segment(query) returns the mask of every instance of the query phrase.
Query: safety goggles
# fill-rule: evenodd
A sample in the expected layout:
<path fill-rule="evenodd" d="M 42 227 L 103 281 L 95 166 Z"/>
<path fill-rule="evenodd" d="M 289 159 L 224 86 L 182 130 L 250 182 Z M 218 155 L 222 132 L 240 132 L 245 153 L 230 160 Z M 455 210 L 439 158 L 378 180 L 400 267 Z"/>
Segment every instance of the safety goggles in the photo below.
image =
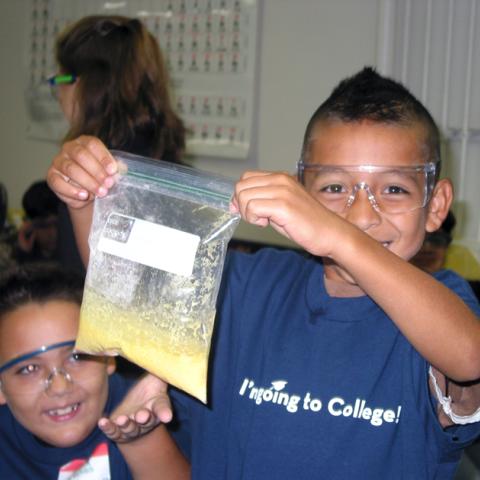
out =
<path fill-rule="evenodd" d="M 331 210 L 338 213 L 342 213 L 352 206 L 360 190 L 365 192 L 370 203 L 375 210 L 388 214 L 399 214 L 425 207 L 430 199 L 435 184 L 436 172 L 436 164 L 432 162 L 420 165 L 408 166 L 389 166 L 367 165 L 343 166 L 310 164 L 299 161 L 297 165 L 298 178 L 308 191 L 324 205 Z"/>
<path fill-rule="evenodd" d="M 101 357 L 79 353 L 72 350 L 76 341 L 70 340 L 41 347 L 33 351 L 23 354 L 8 361 L 0 367 L 0 387 L 11 395 L 30 395 L 39 393 L 43 391 L 51 393 L 52 386 L 58 378 L 63 377 L 61 386 L 62 392 L 71 391 L 74 382 L 82 384 L 88 383 L 91 378 L 95 378 L 99 364 L 104 364 L 105 358 Z M 45 358 L 45 354 L 53 350 L 59 350 L 54 366 Z"/>

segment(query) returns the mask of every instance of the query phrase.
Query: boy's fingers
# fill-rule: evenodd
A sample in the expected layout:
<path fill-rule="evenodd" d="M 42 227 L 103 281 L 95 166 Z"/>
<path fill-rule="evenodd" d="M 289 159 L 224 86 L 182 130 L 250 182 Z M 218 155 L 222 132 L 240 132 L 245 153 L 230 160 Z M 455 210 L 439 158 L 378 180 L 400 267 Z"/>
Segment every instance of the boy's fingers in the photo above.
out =
<path fill-rule="evenodd" d="M 101 196 L 106 194 L 107 190 L 103 185 L 103 180 L 101 181 L 90 173 L 79 164 L 72 161 L 72 162 L 68 164 L 68 168 L 64 168 L 58 171 L 59 174 L 66 184 L 72 187 L 88 191 L 94 195 Z"/>
<path fill-rule="evenodd" d="M 163 423 L 167 423 L 172 420 L 173 414 L 170 401 L 168 395 L 160 396 L 156 398 L 152 405 L 152 410 L 155 416 L 159 421 Z"/>
<path fill-rule="evenodd" d="M 236 184 L 234 201 L 232 202 L 233 208 L 239 211 L 243 219 L 250 223 L 260 226 L 264 226 L 268 225 L 270 217 L 278 210 L 281 212 L 289 211 L 292 204 L 292 199 L 297 199 L 299 190 L 301 186 L 291 174 L 280 172 L 274 173 L 262 172 L 258 175 L 253 172 L 246 172 L 240 181 Z"/>
<path fill-rule="evenodd" d="M 80 208 L 96 196 L 101 197 L 106 195 L 115 182 L 113 175 L 117 172 L 117 164 L 115 160 L 102 142 L 94 137 L 84 136 L 65 143 L 60 151 L 55 157 L 47 173 L 47 181 L 52 190 L 64 201 L 74 208 Z"/>
<path fill-rule="evenodd" d="M 61 200 L 66 201 L 71 205 L 73 203 L 69 200 L 77 200 L 80 202 L 78 206 L 85 203 L 85 201 L 92 199 L 94 195 L 89 193 L 86 189 L 77 186 L 68 178 L 59 172 L 52 169 L 50 169 L 47 174 L 47 182 L 50 187 Z"/>
<path fill-rule="evenodd" d="M 118 172 L 117 162 L 103 143 L 98 138 L 90 136 L 81 136 L 73 141 L 79 145 L 87 150 L 102 166 L 107 174 L 108 175 L 113 175 Z"/>
<path fill-rule="evenodd" d="M 143 434 L 143 429 L 134 421 L 125 416 L 122 416 L 114 420 L 104 418 L 98 421 L 98 426 L 107 437 L 116 442 L 124 442 L 133 440 L 139 437 Z"/>
<path fill-rule="evenodd" d="M 99 420 L 98 425 L 100 429 L 107 437 L 114 441 L 117 440 L 120 435 L 120 432 L 117 426 L 110 420 L 106 418 L 103 418 Z"/>
<path fill-rule="evenodd" d="M 127 420 L 126 421 L 121 423 L 115 422 L 117 426 L 125 437 L 129 438 L 134 438 L 138 436 L 141 432 L 141 426 L 136 423 L 135 420 L 127 418 Z"/>
<path fill-rule="evenodd" d="M 65 179 L 71 179 L 76 183 L 93 193 L 98 194 L 98 190 L 106 181 L 112 185 L 114 181 L 106 180 L 117 172 L 117 163 L 103 144 L 98 139 L 84 136 L 72 141 L 65 143 L 59 153 L 54 159 L 52 163 L 53 169 L 64 175 Z"/>
<path fill-rule="evenodd" d="M 78 148 L 76 144 L 71 144 L 71 146 L 65 145 L 60 154 L 55 157 L 54 162 L 54 166 L 67 178 L 73 179 L 79 183 L 82 179 L 77 177 L 78 172 L 82 171 L 89 175 L 94 182 L 101 184 L 106 176 L 106 174 L 103 168 L 95 158 L 86 150 Z"/>
<path fill-rule="evenodd" d="M 150 410 L 143 408 L 135 413 L 133 418 L 137 423 L 143 427 L 148 427 L 154 425 L 156 422 L 155 416 L 153 414 Z"/>
<path fill-rule="evenodd" d="M 120 428 L 124 428 L 129 424 L 130 420 L 130 418 L 126 415 L 123 414 L 111 420 L 113 421 L 112 422 Z"/>
<path fill-rule="evenodd" d="M 271 176 L 273 172 L 257 170 L 254 170 L 250 171 L 245 171 L 242 175 L 240 180 L 244 180 L 255 177 L 262 177 Z"/>
<path fill-rule="evenodd" d="M 103 418 L 98 421 L 98 426 L 106 436 L 117 443 L 128 442 L 136 439 L 149 432 L 161 423 L 166 423 L 170 421 L 172 417 L 172 413 L 168 399 L 163 399 L 158 401 L 154 399 L 153 411 L 143 407 L 137 411 L 130 417 L 123 414 L 115 418 Z"/>

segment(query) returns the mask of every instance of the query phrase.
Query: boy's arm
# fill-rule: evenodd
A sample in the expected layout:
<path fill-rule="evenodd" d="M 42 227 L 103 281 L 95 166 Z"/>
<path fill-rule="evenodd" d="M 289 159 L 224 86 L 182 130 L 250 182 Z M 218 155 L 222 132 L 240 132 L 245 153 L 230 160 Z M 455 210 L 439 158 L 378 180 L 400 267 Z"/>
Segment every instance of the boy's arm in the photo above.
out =
<path fill-rule="evenodd" d="M 68 208 L 70 217 L 72 224 L 75 238 L 78 249 L 83 264 L 86 268 L 88 265 L 90 251 L 89 249 L 88 240 L 92 222 L 93 214 L 93 202 L 80 209 Z"/>
<path fill-rule="evenodd" d="M 332 255 L 335 260 L 345 266 L 361 288 L 383 309 L 409 341 L 426 360 L 447 377 L 461 383 L 480 379 L 480 324 L 478 318 L 456 294 L 431 276 L 402 259 L 362 232 L 352 232 L 348 240 L 343 242 Z"/>
<path fill-rule="evenodd" d="M 123 443 L 118 445 L 121 452 L 129 466 L 134 480 L 181 480 L 190 478 L 190 468 L 188 462 L 178 448 L 164 425 L 159 425 L 149 433 L 129 443 Z"/>
<path fill-rule="evenodd" d="M 480 378 L 480 323 L 477 317 L 455 293 L 429 275 L 398 256 L 381 243 L 384 239 L 375 239 L 369 234 L 327 209 L 313 198 L 294 178 L 285 174 L 262 172 L 247 172 L 236 186 L 233 208 L 241 213 L 243 219 L 259 226 L 269 225 L 315 255 L 330 258 L 347 271 L 353 281 L 381 307 L 422 356 L 445 376 L 458 382 L 473 381 Z"/>
<path fill-rule="evenodd" d="M 58 154 L 54 158 L 47 174 L 47 182 L 52 190 L 68 207 L 74 230 L 76 240 L 83 263 L 87 266 L 89 256 L 88 237 L 90 230 L 93 212 L 93 201 L 96 196 L 103 197 L 107 194 L 109 189 L 114 185 L 117 171 L 117 163 L 103 143 L 95 137 L 83 136 L 65 143 Z"/>
<path fill-rule="evenodd" d="M 404 261 L 395 255 L 389 259 L 382 258 L 384 252 L 378 252 L 377 257 L 373 251 L 378 247 L 371 245 L 372 255 L 365 254 L 371 260 L 370 264 L 359 261 L 368 272 L 354 274 L 362 288 L 382 307 L 410 342 L 432 367 L 432 372 L 439 390 L 435 388 L 431 377 L 429 384 L 430 390 L 434 398 L 444 401 L 444 405 L 439 401 L 437 410 L 439 421 L 443 427 L 451 426 L 462 421 L 451 417 L 463 417 L 466 423 L 479 421 L 480 397 L 480 338 L 479 334 L 480 324 L 478 318 L 466 304 L 451 290 L 430 275 Z M 352 260 L 351 272 L 362 267 Z M 372 273 L 379 276 L 374 279 Z"/>
<path fill-rule="evenodd" d="M 100 419 L 99 428 L 112 440 L 116 442 L 130 469 L 135 480 L 164 479 L 180 480 L 190 478 L 190 468 L 187 461 L 176 445 L 165 426 L 172 419 L 172 412 L 167 391 L 167 385 L 161 380 L 151 374 L 147 374 L 133 386 L 121 403 L 109 417 Z"/>

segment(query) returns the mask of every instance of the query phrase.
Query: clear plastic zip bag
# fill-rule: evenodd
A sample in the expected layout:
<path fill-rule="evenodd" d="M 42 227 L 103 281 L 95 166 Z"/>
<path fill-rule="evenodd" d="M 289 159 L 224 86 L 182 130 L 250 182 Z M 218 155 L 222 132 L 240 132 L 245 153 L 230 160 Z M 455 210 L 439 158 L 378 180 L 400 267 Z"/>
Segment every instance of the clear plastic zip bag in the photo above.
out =
<path fill-rule="evenodd" d="M 239 215 L 230 213 L 229 206 L 234 186 L 232 180 L 188 167 L 150 159 L 113 150 L 114 157 L 121 162 L 119 180 L 106 197 L 95 200 L 92 226 L 89 238 L 90 254 L 76 347 L 83 352 L 121 355 L 206 403 L 207 367 L 217 298 L 227 245 L 240 219 Z"/>

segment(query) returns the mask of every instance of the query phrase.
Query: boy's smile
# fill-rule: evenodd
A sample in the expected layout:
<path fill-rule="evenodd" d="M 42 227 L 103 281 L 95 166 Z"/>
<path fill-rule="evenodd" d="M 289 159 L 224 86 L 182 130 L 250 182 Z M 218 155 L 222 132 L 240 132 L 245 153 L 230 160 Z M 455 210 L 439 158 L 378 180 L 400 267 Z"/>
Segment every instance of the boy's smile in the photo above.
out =
<path fill-rule="evenodd" d="M 22 306 L 11 312 L 4 315 L 0 322 L 0 365 L 29 352 L 34 352 L 44 345 L 49 346 L 59 343 L 59 346 L 32 356 L 11 366 L 1 373 L 2 388 L 0 392 L 0 403 L 7 403 L 14 416 L 26 428 L 43 441 L 58 447 L 68 447 L 80 443 L 91 433 L 104 410 L 108 394 L 108 374 L 113 373 L 114 367 L 113 363 L 102 360 L 89 361 L 84 364 L 72 354 L 72 345 L 61 345 L 77 336 L 79 308 L 75 303 L 64 301 L 50 301 L 44 304 L 33 303 Z M 29 388 L 30 394 L 21 394 L 21 390 Z"/>
<path fill-rule="evenodd" d="M 336 166 L 356 166 L 369 165 L 393 167 L 410 167 L 423 164 L 429 160 L 425 158 L 425 135 L 420 125 L 403 126 L 366 121 L 345 123 L 340 121 L 319 122 L 314 130 L 308 156 L 308 164 L 314 164 Z M 357 191 L 354 200 L 350 206 L 339 214 L 395 254 L 408 261 L 421 247 L 426 230 L 436 229 L 437 225 L 431 222 L 428 206 L 401 213 L 384 213 L 375 208 L 367 190 L 362 188 Z M 351 284 L 355 283 L 349 274 L 339 266 L 327 260 L 325 267 L 326 279 L 346 281 Z M 355 184 L 374 184 L 376 174 L 361 171 L 355 174 Z"/>

